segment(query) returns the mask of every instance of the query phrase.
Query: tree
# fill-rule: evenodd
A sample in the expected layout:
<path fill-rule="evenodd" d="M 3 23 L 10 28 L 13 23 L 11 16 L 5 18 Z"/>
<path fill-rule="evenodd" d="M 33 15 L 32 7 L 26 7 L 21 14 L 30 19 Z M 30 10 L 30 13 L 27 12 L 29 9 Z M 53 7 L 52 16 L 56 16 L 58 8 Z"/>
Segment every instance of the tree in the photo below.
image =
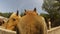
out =
<path fill-rule="evenodd" d="M 12 13 L 0 13 L 0 17 L 1 16 L 8 18 L 9 18 Z"/>
<path fill-rule="evenodd" d="M 59 26 L 60 25 L 59 21 L 60 23 L 60 2 L 57 0 L 44 0 L 44 2 L 42 8 L 44 10 L 48 13 L 51 20 L 50 20 L 52 23 L 52 27 Z"/>

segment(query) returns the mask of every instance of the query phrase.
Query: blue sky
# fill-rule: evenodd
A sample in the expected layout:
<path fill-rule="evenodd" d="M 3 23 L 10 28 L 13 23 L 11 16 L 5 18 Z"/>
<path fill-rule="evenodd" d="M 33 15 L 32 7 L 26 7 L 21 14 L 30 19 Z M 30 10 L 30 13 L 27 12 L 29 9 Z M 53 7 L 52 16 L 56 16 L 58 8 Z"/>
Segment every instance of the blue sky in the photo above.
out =
<path fill-rule="evenodd" d="M 43 3 L 43 0 L 0 0 L 0 12 L 16 12 L 17 8 L 20 12 L 20 13 L 24 11 L 24 9 L 30 9 L 33 10 L 36 6 L 38 13 L 40 13 L 45 12 L 41 9 L 43 8 L 41 7 Z"/>

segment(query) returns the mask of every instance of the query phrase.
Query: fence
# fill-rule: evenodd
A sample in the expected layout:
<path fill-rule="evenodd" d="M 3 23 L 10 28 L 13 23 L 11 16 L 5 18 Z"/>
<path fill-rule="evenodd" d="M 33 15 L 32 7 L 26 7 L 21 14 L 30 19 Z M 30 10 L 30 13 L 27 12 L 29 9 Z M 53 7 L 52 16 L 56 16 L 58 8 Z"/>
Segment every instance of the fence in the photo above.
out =
<path fill-rule="evenodd" d="M 48 29 L 48 34 L 60 34 L 60 26 L 57 27 L 53 28 L 52 27 L 49 31 Z"/>
<path fill-rule="evenodd" d="M 57 27 L 53 28 L 52 27 L 49 31 L 48 29 L 48 34 L 60 34 L 60 26 Z M 0 28 L 0 34 L 16 34 L 16 32 L 14 31 L 4 29 Z"/>
<path fill-rule="evenodd" d="M 0 28 L 0 34 L 16 34 L 16 32 L 14 31 L 4 29 Z"/>

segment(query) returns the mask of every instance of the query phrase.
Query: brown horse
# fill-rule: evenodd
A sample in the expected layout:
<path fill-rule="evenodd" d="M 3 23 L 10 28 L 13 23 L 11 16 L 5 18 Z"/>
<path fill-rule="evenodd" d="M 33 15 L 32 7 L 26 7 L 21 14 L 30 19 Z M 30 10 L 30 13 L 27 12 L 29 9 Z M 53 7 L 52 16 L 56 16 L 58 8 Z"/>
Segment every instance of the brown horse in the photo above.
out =
<path fill-rule="evenodd" d="M 36 8 L 33 9 L 35 10 L 25 10 L 25 14 L 27 14 L 21 18 L 19 23 L 17 25 L 20 33 L 23 34 L 47 34 L 47 28 L 44 18 L 42 16 L 38 16 L 36 10 Z"/>
<path fill-rule="evenodd" d="M 19 12 L 17 10 L 17 13 L 13 13 L 10 17 L 8 21 L 5 25 L 5 28 L 9 30 L 14 30 L 14 29 L 17 24 L 18 22 L 19 24 L 20 18 L 21 18 L 19 14 L 18 15 Z"/>

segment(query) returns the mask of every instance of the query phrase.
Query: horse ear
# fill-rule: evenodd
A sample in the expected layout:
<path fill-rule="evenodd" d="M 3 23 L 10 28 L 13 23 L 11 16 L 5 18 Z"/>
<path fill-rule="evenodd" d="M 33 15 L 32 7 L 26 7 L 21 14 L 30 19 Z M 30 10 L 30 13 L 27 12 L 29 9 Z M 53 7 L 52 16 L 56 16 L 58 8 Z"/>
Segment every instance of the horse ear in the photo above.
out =
<path fill-rule="evenodd" d="M 25 11 L 26 13 L 26 8 Z"/>
<path fill-rule="evenodd" d="M 34 8 L 34 12 L 36 12 L 36 8 Z"/>
<path fill-rule="evenodd" d="M 18 9 L 16 14 L 18 17 L 19 13 L 19 12 Z"/>

